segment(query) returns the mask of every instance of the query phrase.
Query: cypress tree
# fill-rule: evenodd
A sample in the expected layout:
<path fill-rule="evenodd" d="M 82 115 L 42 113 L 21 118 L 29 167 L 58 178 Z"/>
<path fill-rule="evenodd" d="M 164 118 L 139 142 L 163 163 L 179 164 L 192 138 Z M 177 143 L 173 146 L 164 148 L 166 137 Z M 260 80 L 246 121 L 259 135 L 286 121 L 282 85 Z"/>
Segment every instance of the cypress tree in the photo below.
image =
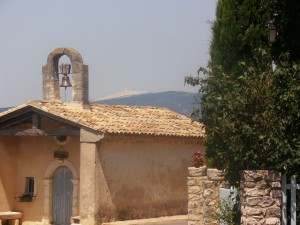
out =
<path fill-rule="evenodd" d="M 206 141 L 207 149 L 206 153 L 207 161 L 211 166 L 223 169 L 228 180 L 233 184 L 239 181 L 239 171 L 246 169 L 275 169 L 296 173 L 300 165 L 300 83 L 298 77 L 300 73 L 299 58 L 299 32 L 294 30 L 300 20 L 293 22 L 294 18 L 299 18 L 299 3 L 295 0 L 290 1 L 274 0 L 218 0 L 216 12 L 216 18 L 212 25 L 212 38 L 210 48 L 210 59 L 207 69 L 201 68 L 197 71 L 205 74 L 205 78 L 195 77 L 186 77 L 185 82 L 192 85 L 200 84 L 201 108 L 195 111 L 194 118 L 205 124 L 207 136 Z M 278 30 L 278 36 L 274 44 L 268 41 L 268 22 L 273 20 Z M 275 72 L 272 68 L 272 59 L 277 65 Z"/>

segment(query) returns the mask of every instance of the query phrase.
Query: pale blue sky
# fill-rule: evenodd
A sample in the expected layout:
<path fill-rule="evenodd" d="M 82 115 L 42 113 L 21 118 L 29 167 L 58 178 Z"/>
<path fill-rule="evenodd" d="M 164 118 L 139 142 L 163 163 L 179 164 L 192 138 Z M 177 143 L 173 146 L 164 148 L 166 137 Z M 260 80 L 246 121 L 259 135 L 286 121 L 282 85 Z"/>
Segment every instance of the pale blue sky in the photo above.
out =
<path fill-rule="evenodd" d="M 184 85 L 184 75 L 196 74 L 199 67 L 207 65 L 209 43 L 211 34 L 209 21 L 214 19 L 215 9 L 217 0 L 76 0 L 0 0 L 0 72 L 1 76 L 0 89 L 0 107 L 15 106 L 24 103 L 29 100 L 42 99 L 42 66 L 46 64 L 47 56 L 56 47 L 73 47 L 81 53 L 85 64 L 89 65 L 90 99 L 100 98 L 126 89 L 151 92 L 170 91 L 187 91 L 194 92 L 198 90 Z"/>

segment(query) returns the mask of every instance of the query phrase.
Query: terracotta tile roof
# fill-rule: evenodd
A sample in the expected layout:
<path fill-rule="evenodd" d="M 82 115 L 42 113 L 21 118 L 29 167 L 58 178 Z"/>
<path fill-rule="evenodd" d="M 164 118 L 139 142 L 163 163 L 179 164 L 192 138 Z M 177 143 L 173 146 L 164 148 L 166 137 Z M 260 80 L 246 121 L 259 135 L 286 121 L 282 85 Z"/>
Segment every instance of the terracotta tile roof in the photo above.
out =
<path fill-rule="evenodd" d="M 154 135 L 171 136 L 194 137 L 204 137 L 204 130 L 203 125 L 197 122 L 193 122 L 188 118 L 172 111 L 166 108 L 156 107 L 132 106 L 123 106 L 119 105 L 115 106 L 110 105 L 90 104 L 90 109 L 80 109 L 76 108 L 69 103 L 53 103 L 45 101 L 31 101 L 27 103 L 0 113 L 0 117 L 26 107 L 31 107 L 53 115 L 65 119 L 82 126 L 105 133 L 118 134 L 135 134 Z"/>

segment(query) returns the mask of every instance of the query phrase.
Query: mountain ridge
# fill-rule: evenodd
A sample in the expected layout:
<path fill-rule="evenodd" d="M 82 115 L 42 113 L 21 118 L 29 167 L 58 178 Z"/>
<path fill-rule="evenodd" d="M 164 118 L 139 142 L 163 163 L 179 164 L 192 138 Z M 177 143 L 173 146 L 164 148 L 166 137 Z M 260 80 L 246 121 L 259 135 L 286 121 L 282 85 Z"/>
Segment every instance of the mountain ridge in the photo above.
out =
<path fill-rule="evenodd" d="M 124 105 L 141 106 L 145 106 L 164 107 L 183 115 L 189 117 L 196 99 L 196 93 L 177 91 L 164 91 L 166 92 L 151 93 L 147 93 L 134 95 L 127 97 L 114 98 L 110 99 L 106 99 L 98 101 L 93 101 L 92 103 L 100 104 L 115 105 Z"/>
<path fill-rule="evenodd" d="M 155 93 L 148 93 L 141 91 L 130 91 L 127 90 L 108 96 L 100 98 L 90 101 L 90 103 L 98 104 L 115 105 L 143 106 L 164 107 L 183 115 L 189 117 L 197 98 L 197 94 L 196 93 L 177 91 L 167 91 Z M 3 107 L 5 108 L 0 108 L 0 112 L 7 110 L 13 107 Z"/>
<path fill-rule="evenodd" d="M 130 97 L 136 95 L 144 94 L 148 92 L 142 91 L 137 91 L 129 90 L 125 90 L 120 92 L 114 93 L 114 94 L 99 98 L 92 100 L 91 102 L 106 100 L 111 99 L 119 98 Z"/>

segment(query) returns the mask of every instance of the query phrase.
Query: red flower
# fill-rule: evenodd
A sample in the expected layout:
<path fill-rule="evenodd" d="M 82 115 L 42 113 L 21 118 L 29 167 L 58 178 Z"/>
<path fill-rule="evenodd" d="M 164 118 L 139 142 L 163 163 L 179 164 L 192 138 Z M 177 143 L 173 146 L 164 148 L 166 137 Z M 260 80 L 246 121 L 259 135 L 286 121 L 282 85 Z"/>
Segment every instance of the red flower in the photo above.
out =
<path fill-rule="evenodd" d="M 204 157 L 200 151 L 196 151 L 198 152 L 193 153 L 192 166 L 198 168 L 205 165 L 205 161 Z"/>

